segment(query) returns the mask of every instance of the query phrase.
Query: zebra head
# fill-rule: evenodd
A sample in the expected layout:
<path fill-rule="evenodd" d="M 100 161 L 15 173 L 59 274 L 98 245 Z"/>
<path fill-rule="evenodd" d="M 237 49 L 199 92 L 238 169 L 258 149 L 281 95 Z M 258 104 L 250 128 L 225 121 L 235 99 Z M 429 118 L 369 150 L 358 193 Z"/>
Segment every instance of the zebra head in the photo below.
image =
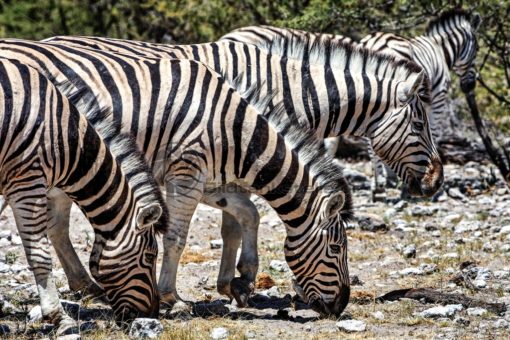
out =
<path fill-rule="evenodd" d="M 482 21 L 481 16 L 477 13 L 469 13 L 463 10 L 454 10 L 445 12 L 436 19 L 430 22 L 427 29 L 427 34 L 435 39 L 443 49 L 447 63 L 461 79 L 461 87 L 463 92 L 468 92 L 474 89 L 476 82 L 476 74 L 475 63 L 478 47 L 476 33 L 480 26 Z"/>
<path fill-rule="evenodd" d="M 430 109 L 430 88 L 428 78 L 423 70 L 416 65 L 419 69 L 409 75 L 407 80 L 398 84 L 396 90 L 396 104 L 391 111 L 376 122 L 372 122 L 368 132 L 375 153 L 408 185 L 410 192 L 413 196 L 431 196 L 441 187 L 443 179 L 443 167 L 438 153 L 432 139 L 428 121 L 428 113 Z"/>
<path fill-rule="evenodd" d="M 294 274 L 293 287 L 297 294 L 316 311 L 323 315 L 330 315 L 339 316 L 345 308 L 349 300 L 350 292 L 350 286 L 347 257 L 347 237 L 345 229 L 345 221 L 351 217 L 352 204 L 349 187 L 345 179 L 341 178 L 339 182 L 340 186 L 335 189 L 324 191 L 316 196 L 315 201 L 320 203 L 310 215 L 316 217 L 311 220 L 312 227 L 302 229 L 299 235 L 288 235 L 285 241 L 285 256 L 288 264 Z"/>
<path fill-rule="evenodd" d="M 119 221 L 120 230 L 112 237 L 105 237 L 97 232 L 90 258 L 90 271 L 95 280 L 102 286 L 117 318 L 123 321 L 128 321 L 138 317 L 157 317 L 159 312 L 159 295 L 156 282 L 156 262 L 158 249 L 156 235 L 162 219 L 163 209 L 158 203 L 153 203 L 139 207 L 135 206 L 128 227 L 122 227 L 126 222 Z"/>

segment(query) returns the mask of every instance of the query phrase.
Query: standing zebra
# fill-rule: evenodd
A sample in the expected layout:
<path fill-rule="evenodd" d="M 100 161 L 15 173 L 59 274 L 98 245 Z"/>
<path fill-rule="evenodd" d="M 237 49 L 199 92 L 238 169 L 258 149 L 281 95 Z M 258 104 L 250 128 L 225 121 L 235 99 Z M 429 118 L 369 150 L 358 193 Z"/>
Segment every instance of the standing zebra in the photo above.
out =
<path fill-rule="evenodd" d="M 29 265 L 34 274 L 38 289 L 43 317 L 58 326 L 58 335 L 78 326 L 65 312 L 61 306 L 53 277 L 48 235 L 58 252 L 60 246 L 70 243 L 68 235 L 56 235 L 54 226 L 67 217 L 51 214 L 58 209 L 51 198 L 55 193 L 64 192 L 79 206 L 94 228 L 95 238 L 90 260 L 90 270 L 93 276 L 102 287 L 116 314 L 123 319 L 143 315 L 154 317 L 159 313 L 159 297 L 156 285 L 156 268 L 157 244 L 155 232 L 165 232 L 168 222 L 168 214 L 161 195 L 143 159 L 130 139 L 113 134 L 106 125 L 95 126 L 102 133 L 101 138 L 84 116 L 38 71 L 19 62 L 0 58 L 0 190 L 12 209 Z M 88 110 L 87 114 L 92 120 L 104 116 L 105 112 Z"/>
<path fill-rule="evenodd" d="M 3 55 L 31 63 L 42 71 L 57 84 L 69 80 L 77 90 L 85 89 L 95 95 L 99 106 L 111 106 L 114 112 L 104 120 L 92 116 L 88 117 L 94 126 L 110 125 L 113 131 L 120 130 L 134 135 L 148 160 L 158 184 L 166 186 L 167 204 L 171 211 L 170 228 L 164 239 L 164 259 L 160 282 L 161 292 L 166 302 L 172 303 L 178 298 L 176 290 L 176 273 L 180 256 L 185 245 L 190 221 L 196 207 L 200 201 L 231 213 L 236 212 L 236 195 L 224 191 L 221 186 L 230 183 L 235 183 L 265 198 L 285 223 L 288 237 L 285 242 L 285 256 L 296 278 L 296 287 L 315 310 L 325 314 L 339 315 L 347 304 L 350 292 L 347 262 L 347 244 L 344 222 L 351 214 L 350 190 L 341 170 L 314 141 L 314 137 L 298 129 L 296 124 L 290 124 L 279 104 L 268 110 L 272 125 L 259 113 L 264 111 L 269 100 L 252 95 L 253 105 L 250 105 L 215 72 L 198 62 L 188 60 L 150 59 L 117 55 L 101 51 L 77 49 L 49 44 L 17 40 L 3 40 L 0 45 Z M 82 280 L 90 280 L 77 257 L 57 251 L 71 283 L 78 276 Z M 70 203 L 63 200 L 48 213 L 55 216 L 69 216 Z M 68 222 L 61 219 L 52 227 L 61 235 L 68 235 Z M 63 247 L 60 241 L 55 247 Z M 73 248 L 68 241 L 67 249 Z"/>
<path fill-rule="evenodd" d="M 417 194 L 433 194 L 442 184 L 442 167 L 436 150 L 431 141 L 426 114 L 428 107 L 428 82 L 424 79 L 420 68 L 413 63 L 394 61 L 392 57 L 378 56 L 362 49 L 355 49 L 331 42 L 313 42 L 295 37 L 277 39 L 264 48 L 228 41 L 207 44 L 174 46 L 104 38 L 84 37 L 56 37 L 48 40 L 60 46 L 86 47 L 106 51 L 120 52 L 124 55 L 137 55 L 155 57 L 174 57 L 200 60 L 232 79 L 241 74 L 245 75 L 241 87 L 257 84 L 261 89 L 262 94 L 274 93 L 273 104 L 283 99 L 286 115 L 294 116 L 310 128 L 320 138 L 342 134 L 366 135 L 371 137 L 376 152 L 392 166 Z M 218 286 L 220 292 L 231 290 L 230 283 L 235 273 L 236 253 L 242 233 L 243 247 L 238 266 L 243 281 L 253 283 L 258 267 L 256 247 L 244 246 L 256 244 L 258 217 L 255 206 L 248 198 L 237 200 L 238 211 L 235 216 L 223 214 L 222 233 L 224 244 Z M 241 227 L 236 219 L 250 224 Z M 246 299 L 235 297 L 241 305 Z M 245 230 L 251 230 L 249 242 Z M 257 220 L 246 217 L 257 216 Z"/>

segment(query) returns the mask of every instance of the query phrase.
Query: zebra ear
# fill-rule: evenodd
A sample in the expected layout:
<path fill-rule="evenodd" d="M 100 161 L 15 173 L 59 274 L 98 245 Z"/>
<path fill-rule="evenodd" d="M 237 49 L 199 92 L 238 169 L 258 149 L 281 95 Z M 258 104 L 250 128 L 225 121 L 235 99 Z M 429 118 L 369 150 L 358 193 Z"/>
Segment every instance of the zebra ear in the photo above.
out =
<path fill-rule="evenodd" d="M 140 211 L 138 214 L 136 219 L 138 228 L 139 227 L 146 227 L 155 224 L 159 219 L 162 214 L 163 211 L 160 205 L 156 203 L 154 203 L 146 206 L 140 209 Z"/>
<path fill-rule="evenodd" d="M 399 85 L 397 93 L 398 99 L 403 106 L 410 101 L 417 92 L 423 81 L 425 75 L 423 70 L 418 73 L 413 74 L 408 80 L 404 82 Z"/>
<path fill-rule="evenodd" d="M 345 202 L 345 194 L 342 192 L 337 192 L 333 194 L 332 194 L 326 204 L 325 212 L 325 216 L 326 218 L 330 218 L 338 214 Z"/>
<path fill-rule="evenodd" d="M 472 29 L 473 33 L 474 32 L 478 31 L 479 27 L 480 27 L 482 22 L 482 18 L 480 14 L 476 12 L 472 14 L 470 22 Z"/>

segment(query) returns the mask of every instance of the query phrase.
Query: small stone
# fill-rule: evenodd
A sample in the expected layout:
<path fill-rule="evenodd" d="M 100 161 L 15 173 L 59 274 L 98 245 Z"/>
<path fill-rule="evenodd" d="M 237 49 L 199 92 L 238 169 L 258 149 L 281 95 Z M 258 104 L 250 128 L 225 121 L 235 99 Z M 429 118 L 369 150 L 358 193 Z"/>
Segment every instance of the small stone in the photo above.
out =
<path fill-rule="evenodd" d="M 502 245 L 500 249 L 502 253 L 503 252 L 510 252 L 510 244 L 505 244 L 503 245 Z"/>
<path fill-rule="evenodd" d="M 0 247 L 6 247 L 11 245 L 11 241 L 10 241 L 6 238 L 1 238 L 0 241 Z"/>
<path fill-rule="evenodd" d="M 405 247 L 404 248 L 402 252 L 402 253 L 405 258 L 415 258 L 416 256 L 416 247 L 414 244 L 410 244 Z"/>
<path fill-rule="evenodd" d="M 410 212 L 412 216 L 431 216 L 433 215 L 433 211 L 429 207 L 418 205 L 416 205 L 411 208 Z"/>
<path fill-rule="evenodd" d="M 457 317 L 454 319 L 454 323 L 459 324 L 457 325 L 468 326 L 470 324 L 470 320 L 467 319 L 462 317 Z"/>
<path fill-rule="evenodd" d="M 361 229 L 361 230 L 373 232 L 380 231 L 387 231 L 388 229 L 387 225 L 386 224 L 382 218 L 377 215 L 371 214 L 366 214 L 358 217 L 358 223 Z"/>
<path fill-rule="evenodd" d="M 402 276 L 415 275 L 422 275 L 424 274 L 423 270 L 420 269 L 415 267 L 410 267 L 401 270 L 397 273 Z"/>
<path fill-rule="evenodd" d="M 11 241 L 12 245 L 21 245 L 22 243 L 22 241 L 20 237 L 16 235 L 17 236 L 12 236 Z"/>
<path fill-rule="evenodd" d="M 471 232 L 476 231 L 480 229 L 480 223 L 477 221 L 460 221 L 455 227 L 454 233 L 458 234 L 466 232 Z"/>
<path fill-rule="evenodd" d="M 25 270 L 27 269 L 27 266 L 24 265 L 14 264 L 10 266 L 10 271 L 15 274 Z"/>
<path fill-rule="evenodd" d="M 146 318 L 137 318 L 132 322 L 131 327 L 129 332 L 129 336 L 133 338 L 155 338 L 159 336 L 163 331 L 163 326 L 160 321 L 156 319 Z"/>
<path fill-rule="evenodd" d="M 57 337 L 57 340 L 80 340 L 81 338 L 82 337 L 78 334 L 66 334 Z"/>
<path fill-rule="evenodd" d="M 10 334 L 10 329 L 8 325 L 4 324 L 0 324 L 0 336 L 5 336 Z"/>
<path fill-rule="evenodd" d="M 458 312 L 462 310 L 463 308 L 461 304 L 452 304 L 450 305 L 434 307 L 427 309 L 418 314 L 425 318 L 431 318 L 450 317 L 454 315 Z"/>
<path fill-rule="evenodd" d="M 463 194 L 462 194 L 458 188 L 451 188 L 449 189 L 448 190 L 448 196 L 454 199 L 461 200 L 465 200 L 466 198 L 467 197 Z"/>
<path fill-rule="evenodd" d="M 490 243 L 492 242 L 487 242 L 483 244 L 482 249 L 483 251 L 488 252 L 493 252 L 494 250 L 494 248 L 492 244 Z"/>
<path fill-rule="evenodd" d="M 487 310 L 483 308 L 478 307 L 474 307 L 472 308 L 468 308 L 466 311 L 469 316 L 482 316 L 486 314 L 487 314 Z"/>
<path fill-rule="evenodd" d="M 276 286 L 271 287 L 271 288 L 260 292 L 261 295 L 264 295 L 269 297 L 273 297 L 277 298 L 280 297 L 280 294 L 277 286 Z"/>
<path fill-rule="evenodd" d="M 394 205 L 394 209 L 398 210 L 396 211 L 401 211 L 408 206 L 408 202 L 404 200 L 401 200 Z"/>
<path fill-rule="evenodd" d="M 1 305 L 0 315 L 5 315 L 14 314 L 20 312 L 21 312 L 21 310 L 8 301 L 1 301 L 0 299 L 0 307 Z"/>
<path fill-rule="evenodd" d="M 436 264 L 430 263 L 420 264 L 420 270 L 421 270 L 426 274 L 431 274 L 439 270 Z"/>
<path fill-rule="evenodd" d="M 500 234 L 510 234 L 510 225 L 506 225 L 502 227 L 501 226 L 500 232 L 499 230 Z"/>
<path fill-rule="evenodd" d="M 499 188 L 496 190 L 496 194 L 500 196 L 506 195 L 508 192 L 507 188 Z"/>
<path fill-rule="evenodd" d="M 501 329 L 502 328 L 508 328 L 509 326 L 509 322 L 507 320 L 503 319 L 499 319 L 493 322 L 493 328 Z"/>
<path fill-rule="evenodd" d="M 11 231 L 9 230 L 0 230 L 0 238 L 4 238 L 9 239 L 11 238 Z"/>
<path fill-rule="evenodd" d="M 215 240 L 211 240 L 210 243 L 210 248 L 213 249 L 221 249 L 223 245 L 223 240 L 221 239 L 217 239 Z"/>
<path fill-rule="evenodd" d="M 218 340 L 223 339 L 227 339 L 229 334 L 228 330 L 225 328 L 221 327 L 217 327 L 213 329 L 211 333 L 211 339 Z"/>
<path fill-rule="evenodd" d="M 2 262 L 0 262 L 0 273 L 6 273 L 10 270 L 10 266 Z"/>
<path fill-rule="evenodd" d="M 478 288 L 481 289 L 488 287 L 487 286 L 487 284 L 486 280 L 482 279 L 476 279 L 473 281 L 473 285 Z"/>
<path fill-rule="evenodd" d="M 381 311 L 375 311 L 377 312 L 373 312 L 372 315 L 375 319 L 380 320 L 384 320 L 385 316 L 384 315 Z"/>
<path fill-rule="evenodd" d="M 494 271 L 494 277 L 498 279 L 506 279 L 510 278 L 510 271 L 506 270 L 501 270 L 497 271 Z"/>
<path fill-rule="evenodd" d="M 39 304 L 31 309 L 28 315 L 29 319 L 29 323 L 36 323 L 42 321 L 42 312 L 41 307 Z"/>
<path fill-rule="evenodd" d="M 290 270 L 289 269 L 288 264 L 284 261 L 276 260 L 272 260 L 270 263 L 270 268 L 276 271 L 282 272 L 286 272 Z"/>
<path fill-rule="evenodd" d="M 366 330 L 366 326 L 365 322 L 358 320 L 344 320 L 337 322 L 336 325 L 340 330 L 347 332 L 363 332 Z"/>

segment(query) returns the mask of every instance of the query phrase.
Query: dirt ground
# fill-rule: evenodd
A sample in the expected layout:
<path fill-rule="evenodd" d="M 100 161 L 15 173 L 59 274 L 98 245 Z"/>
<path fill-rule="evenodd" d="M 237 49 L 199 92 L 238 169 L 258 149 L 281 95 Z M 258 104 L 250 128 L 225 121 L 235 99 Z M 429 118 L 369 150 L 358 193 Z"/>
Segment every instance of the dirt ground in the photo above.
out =
<path fill-rule="evenodd" d="M 487 184 L 492 167 L 483 165 L 447 166 L 445 192 L 434 201 L 406 202 L 398 200 L 399 190 L 391 190 L 389 203 L 372 203 L 369 188 L 369 163 L 351 163 L 346 166 L 359 177 L 354 192 L 355 210 L 359 220 L 352 223 L 348 231 L 350 276 L 357 276 L 362 283 L 352 286 L 351 301 L 341 319 L 354 319 L 365 323 L 366 331 L 347 332 L 339 328 L 335 319 L 319 319 L 317 314 L 301 304 L 291 305 L 291 272 L 273 269 L 270 265 L 272 260 L 284 261 L 283 248 L 285 230 L 276 214 L 259 198 L 255 199 L 262 215 L 259 235 L 260 271 L 271 276 L 278 287 L 268 290 L 258 289 L 248 308 L 238 308 L 216 292 L 215 287 L 221 251 L 211 246 L 211 241 L 220 238 L 220 212 L 202 205 L 195 215 L 178 275 L 178 287 L 181 297 L 197 303 L 191 312 L 184 310 L 162 311 L 161 318 L 164 328 L 161 339 L 209 339 L 219 332 L 216 328 L 224 328 L 231 339 L 327 339 L 362 338 L 477 339 L 510 338 L 510 313 L 498 315 L 492 312 L 459 307 L 451 315 L 430 317 L 420 312 L 439 305 L 406 299 L 393 302 L 378 303 L 374 298 L 396 289 L 419 287 L 430 287 L 442 292 L 459 293 L 488 302 L 510 303 L 510 193 L 501 182 Z M 28 338 L 53 337 L 52 327 L 36 319 L 30 321 L 29 311 L 38 303 L 33 277 L 27 267 L 22 247 L 19 241 L 11 212 L 8 208 L 0 220 L 0 304 L 3 304 L 0 322 L 0 338 Z M 82 301 L 68 290 L 65 275 L 54 255 L 54 272 L 58 280 L 62 299 L 80 302 L 80 312 L 73 312 L 82 324 L 82 337 L 86 339 L 115 339 L 128 338 L 127 333 L 117 328 L 104 305 Z M 72 240 L 86 265 L 93 236 L 92 230 L 77 208 L 72 209 Z M 70 309 L 77 306 L 69 302 Z M 462 279 L 451 281 L 456 276 Z"/>

